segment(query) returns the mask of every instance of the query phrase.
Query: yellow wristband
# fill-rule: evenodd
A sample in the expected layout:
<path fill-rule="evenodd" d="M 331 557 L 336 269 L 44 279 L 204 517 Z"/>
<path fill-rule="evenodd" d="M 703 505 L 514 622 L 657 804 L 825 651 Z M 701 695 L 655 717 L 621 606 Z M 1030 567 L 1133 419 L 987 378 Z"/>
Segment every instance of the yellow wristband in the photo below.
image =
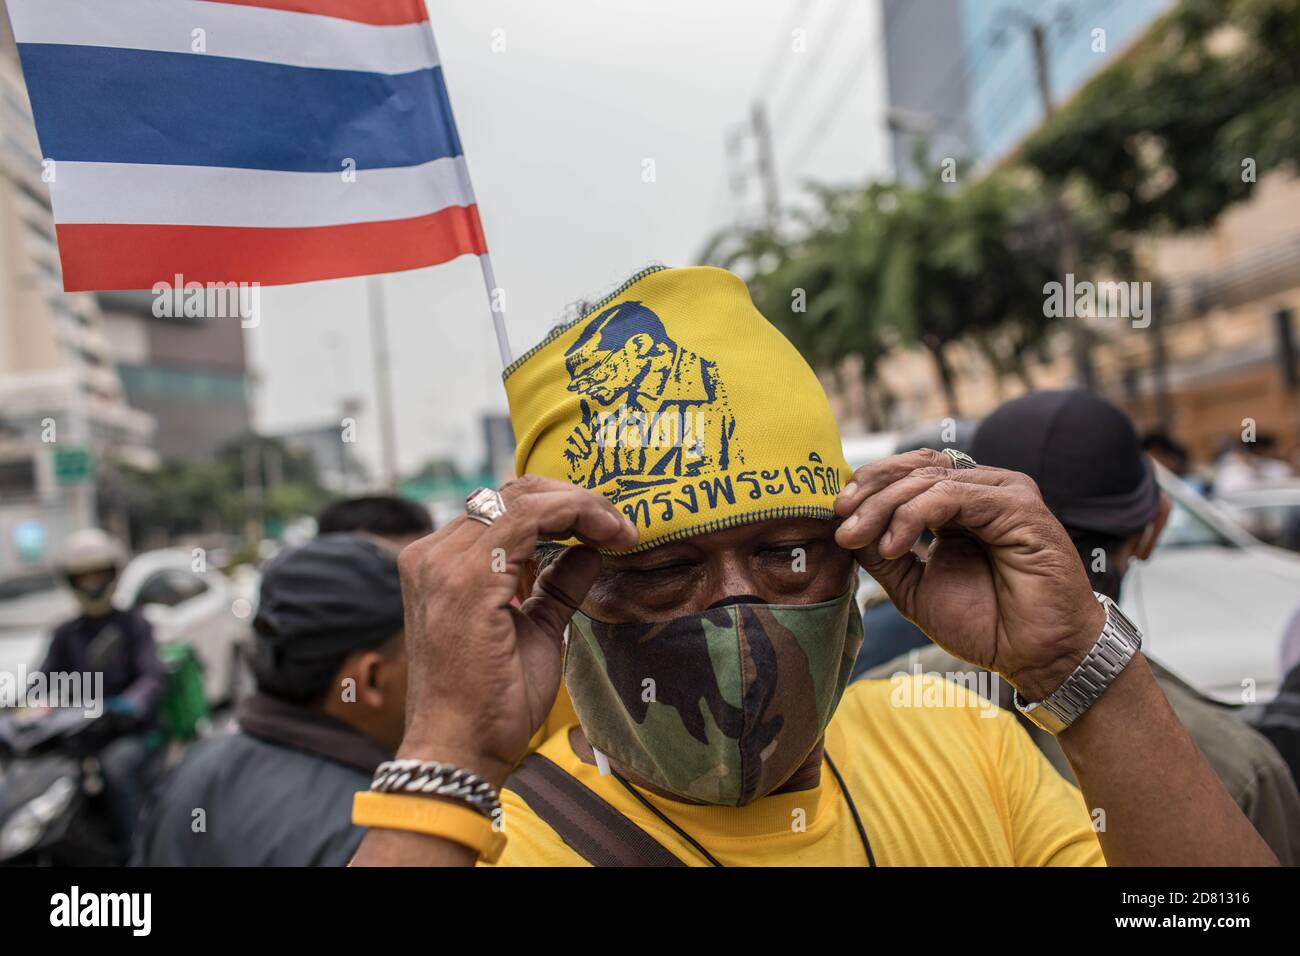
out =
<path fill-rule="evenodd" d="M 355 793 L 352 820 L 355 825 L 420 833 L 453 841 L 476 851 L 481 859 L 488 863 L 496 863 L 507 843 L 504 834 L 495 831 L 491 820 L 471 809 L 443 800 L 416 795 L 370 791 Z"/>

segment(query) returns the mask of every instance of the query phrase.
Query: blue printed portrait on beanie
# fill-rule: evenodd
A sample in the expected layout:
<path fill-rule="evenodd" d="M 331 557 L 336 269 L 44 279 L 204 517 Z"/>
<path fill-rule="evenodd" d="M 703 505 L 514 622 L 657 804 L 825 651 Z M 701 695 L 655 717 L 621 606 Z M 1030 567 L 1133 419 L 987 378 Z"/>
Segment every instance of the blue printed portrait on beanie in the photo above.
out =
<path fill-rule="evenodd" d="M 570 391 L 581 394 L 581 420 L 567 440 L 565 453 L 571 482 L 591 489 L 614 479 L 619 487 L 615 500 L 685 477 L 703 475 L 744 461 L 735 443 L 736 422 L 714 363 L 670 339 L 658 315 L 637 301 L 625 301 L 591 318 L 565 356 Z"/>

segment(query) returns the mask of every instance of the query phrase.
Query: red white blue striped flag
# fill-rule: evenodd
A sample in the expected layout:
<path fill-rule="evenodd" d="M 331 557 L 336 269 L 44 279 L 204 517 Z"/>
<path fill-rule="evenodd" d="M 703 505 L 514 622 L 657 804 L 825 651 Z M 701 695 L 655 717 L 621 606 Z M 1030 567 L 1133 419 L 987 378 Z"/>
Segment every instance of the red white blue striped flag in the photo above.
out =
<path fill-rule="evenodd" d="M 187 281 L 281 284 L 413 269 L 487 251 L 424 0 L 8 0 L 47 170 L 67 290 L 142 289 L 182 274 Z"/>

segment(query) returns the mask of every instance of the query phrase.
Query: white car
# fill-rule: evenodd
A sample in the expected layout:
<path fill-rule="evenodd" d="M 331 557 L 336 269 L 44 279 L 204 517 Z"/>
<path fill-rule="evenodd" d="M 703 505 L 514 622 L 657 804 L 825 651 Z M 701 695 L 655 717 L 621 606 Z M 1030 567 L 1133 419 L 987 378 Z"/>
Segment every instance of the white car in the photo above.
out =
<path fill-rule="evenodd" d="M 1239 525 L 1227 510 L 1207 501 L 1174 475 L 1157 465 L 1157 479 L 1173 505 L 1169 521 L 1149 561 L 1133 564 L 1125 578 L 1120 605 L 1144 633 L 1144 650 L 1200 691 L 1226 703 L 1263 703 L 1275 696 L 1281 679 L 1280 645 L 1286 623 L 1300 605 L 1300 555 L 1264 544 Z M 845 449 L 870 446 L 873 454 L 848 459 L 854 469 L 893 451 L 879 452 L 878 443 L 844 440 Z M 879 588 L 868 577 L 858 595 L 863 601 Z"/>
<path fill-rule="evenodd" d="M 1280 644 L 1286 623 L 1300 605 L 1300 556 L 1261 542 L 1234 521 L 1228 512 L 1201 497 L 1172 474 L 1158 467 L 1159 484 L 1174 504 L 1169 521 L 1150 560 L 1135 566 L 1125 578 L 1121 605 L 1144 632 L 1144 649 L 1200 691 L 1230 704 L 1264 702 L 1274 697 L 1281 680 Z"/>
<path fill-rule="evenodd" d="M 193 646 L 203 665 L 206 696 L 213 705 L 227 701 L 242 679 L 238 666 L 241 650 L 255 611 L 256 580 L 233 579 L 212 568 L 196 573 L 189 551 L 170 549 L 145 552 L 135 557 L 125 567 L 114 595 L 114 605 L 123 608 L 139 607 L 153 626 L 155 640 L 160 644 L 182 639 Z M 40 665 L 54 627 L 78 613 L 71 595 L 51 579 L 47 586 L 9 600 L 0 599 L 0 671 L 19 675 Z"/>
<path fill-rule="evenodd" d="M 1225 510 L 1243 527 L 1264 542 L 1293 551 L 1300 551 L 1300 482 L 1292 481 L 1274 486 L 1239 490 L 1225 494 L 1216 493 L 1213 500 L 1221 508 Z"/>

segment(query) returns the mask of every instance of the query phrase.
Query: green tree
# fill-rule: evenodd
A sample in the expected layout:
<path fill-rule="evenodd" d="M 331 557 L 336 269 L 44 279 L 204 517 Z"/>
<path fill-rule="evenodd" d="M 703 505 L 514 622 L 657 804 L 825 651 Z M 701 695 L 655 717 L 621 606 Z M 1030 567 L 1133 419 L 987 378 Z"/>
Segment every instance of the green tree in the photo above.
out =
<path fill-rule="evenodd" d="M 880 360 L 893 348 L 919 344 L 933 357 L 951 414 L 959 414 L 951 345 L 962 340 L 981 351 L 1000 372 L 1028 377 L 1024 359 L 1042 346 L 1055 321 L 1044 315 L 1044 285 L 1056 277 L 1059 245 L 1044 197 L 1023 174 L 1002 173 L 965 183 L 964 169 L 955 184 L 927 174 L 919 186 L 878 182 L 865 188 L 817 191 L 815 209 L 797 222 L 796 238 L 787 239 L 763 229 L 717 237 L 706 252 L 716 261 L 746 275 L 758 305 L 819 370 L 833 369 L 848 355 L 858 356 L 869 385 L 875 384 Z M 1099 222 L 1078 230 L 1092 250 L 1103 230 Z M 791 308 L 799 293 L 806 295 L 806 311 Z"/>
<path fill-rule="evenodd" d="M 1273 169 L 1293 168 L 1300 157 L 1300 0 L 1182 0 L 1122 59 L 1102 72 L 1021 148 L 1022 159 L 1051 180 L 1072 186 L 1099 201 L 1119 228 L 1130 234 L 1206 228 L 1225 208 L 1249 196 L 1258 177 Z"/>
<path fill-rule="evenodd" d="M 329 497 L 319 484 L 315 462 L 309 453 L 295 451 L 278 439 L 249 434 L 227 443 L 210 458 L 165 460 L 156 470 L 146 471 L 123 466 L 117 475 L 116 494 L 129 522 L 133 539 L 138 541 L 171 540 L 181 535 L 218 532 L 238 534 L 251 522 L 280 524 L 318 511 Z"/>

